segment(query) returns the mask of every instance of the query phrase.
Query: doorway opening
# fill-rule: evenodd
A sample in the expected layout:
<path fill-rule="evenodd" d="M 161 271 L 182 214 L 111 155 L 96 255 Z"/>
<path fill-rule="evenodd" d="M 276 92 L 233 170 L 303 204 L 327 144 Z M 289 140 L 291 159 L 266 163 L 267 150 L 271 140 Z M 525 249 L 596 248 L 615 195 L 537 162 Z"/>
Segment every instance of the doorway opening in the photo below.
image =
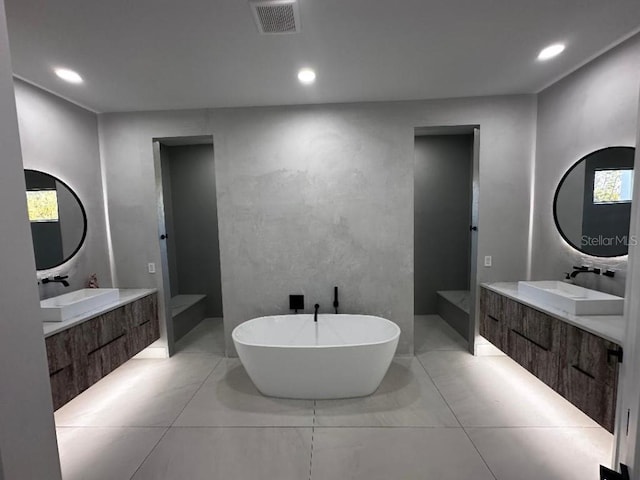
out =
<path fill-rule="evenodd" d="M 189 347 L 214 352 L 224 353 L 224 336 L 216 189 L 214 146 L 212 136 L 159 138 L 155 140 L 158 196 L 159 236 L 162 261 L 162 269 L 169 355 L 181 349 L 181 338 L 198 335 L 197 342 L 192 338 L 183 343 Z"/>
<path fill-rule="evenodd" d="M 467 341 L 470 353 L 475 353 L 476 339 L 478 335 L 475 318 L 476 306 L 478 187 L 479 128 L 475 126 L 454 126 L 416 128 L 414 143 L 414 311 L 417 320 L 428 321 L 429 316 L 437 315 L 443 319 Z"/>

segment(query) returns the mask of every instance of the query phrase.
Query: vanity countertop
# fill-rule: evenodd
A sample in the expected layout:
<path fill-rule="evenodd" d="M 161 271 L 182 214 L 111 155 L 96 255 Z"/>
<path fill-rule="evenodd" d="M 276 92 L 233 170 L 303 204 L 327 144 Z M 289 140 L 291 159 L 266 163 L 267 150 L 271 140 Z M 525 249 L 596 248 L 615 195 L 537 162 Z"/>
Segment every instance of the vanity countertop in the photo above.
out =
<path fill-rule="evenodd" d="M 43 322 L 44 337 L 46 338 L 66 330 L 74 326 L 135 301 L 158 291 L 155 289 L 119 289 L 119 300 L 109 305 L 100 307 L 62 322 Z"/>
<path fill-rule="evenodd" d="M 603 315 L 599 316 L 581 315 L 574 315 L 553 307 L 538 302 L 526 296 L 521 295 L 518 290 L 518 284 L 515 282 L 497 282 L 493 283 L 483 283 L 481 286 L 519 302 L 586 331 L 624 347 L 625 325 L 624 317 L 621 315 Z"/>

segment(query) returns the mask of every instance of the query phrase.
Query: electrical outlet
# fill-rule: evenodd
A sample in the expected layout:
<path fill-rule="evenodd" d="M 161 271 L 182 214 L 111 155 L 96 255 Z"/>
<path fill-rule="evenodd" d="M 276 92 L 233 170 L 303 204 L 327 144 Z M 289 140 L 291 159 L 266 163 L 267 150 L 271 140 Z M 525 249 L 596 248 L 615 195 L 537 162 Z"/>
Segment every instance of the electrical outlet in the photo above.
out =
<path fill-rule="evenodd" d="M 487 267 L 491 267 L 492 265 L 492 256 L 485 256 L 484 259 L 484 266 Z"/>
<path fill-rule="evenodd" d="M 152 274 L 156 273 L 156 267 L 155 263 L 148 263 L 148 273 Z"/>

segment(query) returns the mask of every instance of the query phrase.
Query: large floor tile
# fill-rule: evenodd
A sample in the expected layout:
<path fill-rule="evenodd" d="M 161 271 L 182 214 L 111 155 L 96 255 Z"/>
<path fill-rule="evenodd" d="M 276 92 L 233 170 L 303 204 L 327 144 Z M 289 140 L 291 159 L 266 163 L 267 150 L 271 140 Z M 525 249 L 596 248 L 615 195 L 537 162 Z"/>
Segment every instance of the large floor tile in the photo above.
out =
<path fill-rule="evenodd" d="M 314 436 L 314 442 L 311 480 L 333 480 L 340 479 L 363 480 L 387 480 L 392 479 L 415 480 L 490 480 L 494 479 L 481 458 L 463 430 L 459 428 L 316 428 Z"/>
<path fill-rule="evenodd" d="M 470 428 L 468 434 L 498 480 L 538 480 L 542 479 L 565 480 L 586 480 L 599 478 L 599 465 L 603 464 L 608 466 L 610 462 L 613 436 L 601 428 Z"/>
<path fill-rule="evenodd" d="M 378 390 L 371 396 L 361 398 L 332 400 L 320 400 L 316 402 L 316 425 L 323 426 L 421 426 L 458 427 L 459 424 L 429 377 L 415 358 L 397 357 L 392 363 Z"/>
<path fill-rule="evenodd" d="M 311 428 L 177 428 L 173 427 L 164 437 L 133 478 L 137 480 L 175 480 L 179 479 L 198 480 L 226 479 L 231 480 L 268 479 L 287 480 L 308 480 L 309 474 L 311 439 Z"/>
<path fill-rule="evenodd" d="M 57 434 L 63 480 L 102 480 L 129 479 L 135 472 L 165 432 L 167 428 L 106 428 L 57 428 Z"/>
<path fill-rule="evenodd" d="M 414 350 L 417 354 L 429 351 L 440 350 L 451 350 L 466 351 L 468 347 L 467 341 L 452 327 L 438 315 L 416 315 L 414 322 Z"/>
<path fill-rule="evenodd" d="M 56 426 L 170 426 L 213 370 L 221 358 L 202 355 L 179 354 L 169 359 L 157 359 L 131 360 L 55 412 Z"/>
<path fill-rule="evenodd" d="M 420 360 L 450 407 L 463 426 L 501 427 L 556 426 L 598 427 L 596 423 L 574 406 L 508 357 L 498 356 L 475 357 L 465 352 L 429 352 L 418 356 Z"/>
<path fill-rule="evenodd" d="M 252 383 L 245 370 L 238 359 L 223 359 L 202 387 L 189 403 L 176 421 L 174 426 L 313 426 L 313 401 L 272 398 L 263 396 Z"/>
<path fill-rule="evenodd" d="M 176 343 L 175 347 L 177 352 L 186 353 L 215 354 L 220 355 L 225 355 L 225 342 L 223 318 L 206 318 L 201 322 Z"/>

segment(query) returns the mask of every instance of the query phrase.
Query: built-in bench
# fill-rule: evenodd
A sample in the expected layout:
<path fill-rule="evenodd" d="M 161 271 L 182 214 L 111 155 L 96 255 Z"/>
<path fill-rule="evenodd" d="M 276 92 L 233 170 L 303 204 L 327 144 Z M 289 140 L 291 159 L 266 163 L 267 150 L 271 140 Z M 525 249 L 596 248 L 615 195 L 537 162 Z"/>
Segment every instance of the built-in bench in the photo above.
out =
<path fill-rule="evenodd" d="M 183 294 L 172 297 L 170 301 L 171 315 L 173 321 L 174 339 L 176 342 L 185 335 L 205 318 L 205 306 L 206 295 L 194 294 Z"/>
<path fill-rule="evenodd" d="M 470 295 L 470 291 L 466 290 L 455 290 L 451 291 L 437 291 L 437 314 L 441 317 L 461 335 L 468 340 L 469 321 Z"/>

